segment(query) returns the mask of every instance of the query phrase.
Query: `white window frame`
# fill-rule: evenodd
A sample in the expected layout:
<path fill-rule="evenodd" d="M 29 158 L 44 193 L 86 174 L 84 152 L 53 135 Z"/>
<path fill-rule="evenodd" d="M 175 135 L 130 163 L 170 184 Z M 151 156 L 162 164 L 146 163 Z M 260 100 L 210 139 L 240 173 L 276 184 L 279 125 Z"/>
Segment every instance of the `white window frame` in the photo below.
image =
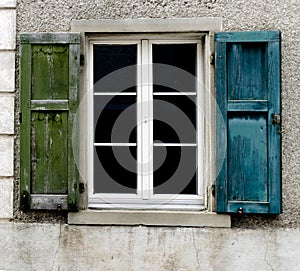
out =
<path fill-rule="evenodd" d="M 204 169 L 205 149 L 204 142 L 205 138 L 204 118 L 198 109 L 197 112 L 197 144 L 178 144 L 178 146 L 193 145 L 197 148 L 197 157 L 203 159 L 198 159 L 197 164 L 197 195 L 189 195 L 159 194 L 153 195 L 153 174 L 137 176 L 137 194 L 125 194 L 99 193 L 95 194 L 93 191 L 94 183 L 94 171 L 93 167 L 94 163 L 94 145 L 93 96 L 95 95 L 92 91 L 93 87 L 93 44 L 136 44 L 138 52 L 137 64 L 149 64 L 152 57 L 152 44 L 167 44 L 192 43 L 197 44 L 197 72 L 196 76 L 198 81 L 196 93 L 176 93 L 176 95 L 188 94 L 196 95 L 197 99 L 197 107 L 204 108 L 205 99 L 206 77 L 204 68 L 205 64 L 204 56 L 206 49 L 205 39 L 207 39 L 207 33 L 181 33 L 180 35 L 176 34 L 162 34 L 156 35 L 150 34 L 125 35 L 91 36 L 86 39 L 87 71 L 88 106 L 91 110 L 88 111 L 88 169 L 87 173 L 88 179 L 88 208 L 101 208 L 118 209 L 122 208 L 135 209 L 165 209 L 188 210 L 202 210 L 206 208 L 206 180 Z M 152 153 L 153 131 L 152 125 L 146 124 L 144 126 L 143 118 L 153 119 L 153 114 L 151 106 L 148 108 L 137 107 L 137 123 L 143 123 L 138 126 L 137 137 L 137 162 L 141 162 L 148 159 L 147 153 Z M 153 100 L 152 79 L 152 71 L 144 69 L 138 71 L 137 103 L 138 105 L 146 103 L 151 104 Z M 114 93 L 97 93 L 96 95 L 116 95 Z M 174 95 L 174 93 L 167 93 L 153 94 L 158 95 L 166 94 L 169 95 Z M 121 93 L 121 95 L 134 95 L 131 93 Z M 149 138 L 142 137 L 142 135 L 149 134 Z M 102 146 L 106 145 L 116 145 L 115 144 L 101 144 Z M 129 142 L 126 146 L 135 145 Z M 153 166 L 150 165 L 151 169 L 146 169 L 152 171 Z"/>
<path fill-rule="evenodd" d="M 80 212 L 68 212 L 68 223 L 79 225 L 128 225 L 183 226 L 210 227 L 231 227 L 231 219 L 230 215 L 220 214 L 215 214 L 215 206 L 214 187 L 216 174 L 215 173 L 216 162 L 215 157 L 215 118 L 214 85 L 214 68 L 211 64 L 211 56 L 214 52 L 214 32 L 222 31 L 222 18 L 218 17 L 201 17 L 203 18 L 141 19 L 126 19 L 72 20 L 71 25 L 71 31 L 81 33 L 82 40 L 81 53 L 85 59 L 82 63 L 80 80 L 81 84 L 81 102 L 79 115 L 81 136 L 80 147 L 80 153 L 78 161 L 78 165 L 81 177 L 81 182 L 88 188 L 83 191 L 80 197 Z M 87 175 L 88 171 L 87 142 L 86 138 L 87 134 L 87 101 L 86 97 L 89 89 L 87 73 L 89 64 L 86 60 L 88 55 L 88 37 L 94 36 L 103 37 L 116 33 L 124 35 L 128 38 L 132 35 L 145 34 L 162 33 L 166 34 L 173 33 L 177 36 L 193 33 L 204 33 L 203 39 L 205 50 L 204 59 L 205 85 L 209 94 L 205 101 L 205 106 L 207 114 L 205 124 L 204 152 L 205 157 L 204 161 L 205 191 L 205 205 L 206 209 L 204 211 L 182 210 L 122 210 L 121 208 L 96 210 L 92 208 L 88 208 L 88 194 L 89 188 Z"/>

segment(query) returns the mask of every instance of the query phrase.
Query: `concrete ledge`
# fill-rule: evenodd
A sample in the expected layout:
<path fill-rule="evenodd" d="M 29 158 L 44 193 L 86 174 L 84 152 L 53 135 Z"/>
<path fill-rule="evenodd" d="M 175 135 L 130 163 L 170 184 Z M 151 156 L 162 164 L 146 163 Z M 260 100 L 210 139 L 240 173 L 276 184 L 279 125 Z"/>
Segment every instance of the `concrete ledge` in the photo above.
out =
<path fill-rule="evenodd" d="M 222 18 L 216 17 L 214 18 L 187 18 L 165 19 L 132 19 L 114 20 L 110 19 L 94 20 L 73 20 L 71 24 L 71 31 L 80 32 L 114 33 L 137 33 L 166 32 L 188 32 L 211 31 L 218 31 L 222 30 Z"/>
<path fill-rule="evenodd" d="M 228 228 L 231 227 L 231 219 L 229 215 L 222 215 L 214 213 L 204 213 L 193 211 L 167 211 L 121 210 L 89 210 L 91 209 L 78 212 L 73 212 L 68 214 L 68 224 L 85 225 L 138 225 L 161 226 L 182 226 L 205 227 L 224 227 Z"/>

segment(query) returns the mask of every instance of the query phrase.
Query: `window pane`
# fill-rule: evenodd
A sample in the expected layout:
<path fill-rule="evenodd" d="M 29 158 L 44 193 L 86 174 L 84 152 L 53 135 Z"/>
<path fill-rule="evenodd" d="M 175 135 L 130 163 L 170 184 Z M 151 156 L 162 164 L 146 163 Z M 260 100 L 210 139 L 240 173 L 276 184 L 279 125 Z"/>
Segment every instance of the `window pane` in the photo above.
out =
<path fill-rule="evenodd" d="M 153 178 L 154 186 L 154 194 L 197 194 L 196 173 L 196 147 L 186 146 L 176 147 L 178 146 L 154 146 L 154 174 Z"/>
<path fill-rule="evenodd" d="M 196 96 L 190 96 L 178 95 L 174 96 L 168 95 L 160 95 L 158 96 L 154 96 L 153 112 L 154 120 L 153 124 L 154 140 L 161 141 L 167 143 L 196 143 L 196 107 L 195 102 Z"/>
<path fill-rule="evenodd" d="M 137 123 L 136 112 L 136 96 L 107 96 L 100 95 L 102 96 L 94 96 L 94 114 L 95 136 L 95 143 L 136 143 L 136 127 Z"/>
<path fill-rule="evenodd" d="M 136 193 L 137 184 L 136 165 L 136 147 L 116 146 L 102 146 L 100 147 L 95 147 L 94 160 L 94 193 Z"/>
<path fill-rule="evenodd" d="M 195 92 L 196 88 L 196 81 L 195 77 L 196 73 L 197 55 L 197 44 L 152 44 L 153 63 L 157 63 L 169 65 L 183 70 L 191 74 L 188 76 L 184 73 L 177 69 L 171 68 L 167 70 L 163 69 L 159 66 L 153 65 L 153 84 L 154 82 L 153 91 L 156 92 L 172 92 L 176 91 L 185 92 Z"/>
<path fill-rule="evenodd" d="M 97 82 L 101 79 L 111 73 L 123 68 L 133 65 L 137 65 L 137 45 L 94 45 L 94 76 L 95 92 L 118 92 L 122 91 L 127 92 L 135 92 L 136 88 L 137 76 L 136 67 L 131 67 L 130 69 L 126 69 L 122 72 L 118 72 L 113 75 L 108 81 Z"/>

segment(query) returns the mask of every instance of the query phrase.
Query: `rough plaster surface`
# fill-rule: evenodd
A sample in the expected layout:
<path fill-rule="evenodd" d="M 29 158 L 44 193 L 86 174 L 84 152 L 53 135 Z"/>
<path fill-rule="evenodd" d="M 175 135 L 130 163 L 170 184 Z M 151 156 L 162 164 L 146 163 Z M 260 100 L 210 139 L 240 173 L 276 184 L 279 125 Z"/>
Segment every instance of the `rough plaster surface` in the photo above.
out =
<path fill-rule="evenodd" d="M 248 271 L 255 270 L 260 271 L 283 270 L 298 271 L 300 267 L 299 251 L 300 241 L 300 229 L 246 230 L 187 228 L 149 227 L 102 227 L 70 226 L 63 224 L 34 224 L 12 223 L 0 223 L 0 270 L 7 270 L 93 270 L 158 271 L 198 271 L 202 270 L 209 271 L 229 271 L 239 270 Z"/>
<path fill-rule="evenodd" d="M 121 0 L 78 0 L 51 0 L 47 1 L 41 0 L 17 0 L 17 32 L 48 32 L 69 31 L 71 19 L 94 19 L 151 18 L 212 17 L 223 17 L 224 31 L 255 30 L 282 30 L 282 94 L 283 128 L 285 132 L 282 139 L 283 209 L 283 214 L 275 217 L 253 216 L 233 217 L 233 226 L 244 227 L 259 227 L 263 226 L 272 227 L 300 227 L 300 148 L 299 138 L 300 122 L 299 106 L 300 102 L 300 56 L 299 52 L 300 32 L 300 9 L 299 0 L 284 1 L 280 0 Z"/>
<path fill-rule="evenodd" d="M 15 83 L 15 53 L 11 52 L 0 52 L 0 92 L 12 92 L 14 91 Z"/>

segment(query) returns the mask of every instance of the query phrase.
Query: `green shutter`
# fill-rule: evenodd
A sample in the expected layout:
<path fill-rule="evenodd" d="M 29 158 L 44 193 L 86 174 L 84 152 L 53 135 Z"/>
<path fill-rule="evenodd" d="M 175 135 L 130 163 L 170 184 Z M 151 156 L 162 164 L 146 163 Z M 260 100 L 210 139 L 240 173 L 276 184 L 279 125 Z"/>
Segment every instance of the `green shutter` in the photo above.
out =
<path fill-rule="evenodd" d="M 215 37 L 216 55 L 216 98 L 222 117 L 217 117 L 217 136 L 216 141 L 217 161 L 222 165 L 216 181 L 217 193 L 217 212 L 228 213 L 250 213 L 277 214 L 281 213 L 281 132 L 280 115 L 281 111 L 280 104 L 280 32 L 274 31 L 260 31 L 254 32 L 217 33 Z M 223 120 L 226 128 L 226 133 L 222 126 Z M 222 151 L 226 145 L 226 152 Z"/>
<path fill-rule="evenodd" d="M 21 84 L 21 104 L 20 127 L 21 138 L 20 149 L 20 185 L 21 209 L 55 209 L 59 208 L 73 210 L 78 209 L 78 173 L 74 158 L 74 152 L 79 150 L 72 150 L 72 134 L 73 123 L 78 105 L 79 97 L 80 47 L 80 35 L 76 33 L 25 33 L 20 35 L 21 45 L 21 68 L 20 72 Z"/>

